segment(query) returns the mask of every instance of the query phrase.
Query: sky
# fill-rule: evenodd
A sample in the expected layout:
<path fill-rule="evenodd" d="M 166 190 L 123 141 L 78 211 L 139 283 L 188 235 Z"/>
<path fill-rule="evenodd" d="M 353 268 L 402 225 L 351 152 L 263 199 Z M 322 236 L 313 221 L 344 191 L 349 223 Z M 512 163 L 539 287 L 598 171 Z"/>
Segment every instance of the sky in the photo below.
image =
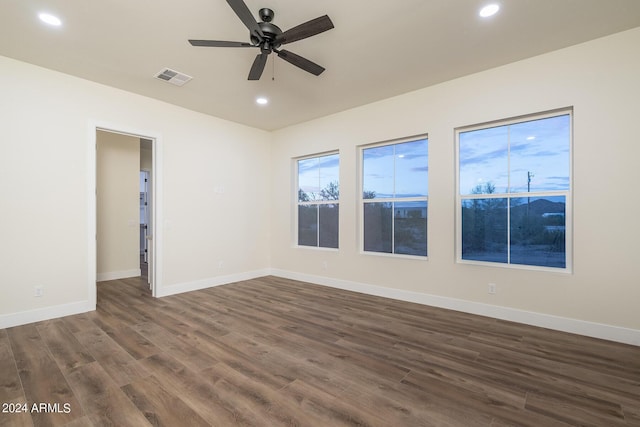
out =
<path fill-rule="evenodd" d="M 376 191 L 376 197 L 382 198 L 399 197 L 411 197 L 426 196 L 428 189 L 428 143 L 427 138 L 415 141 L 369 148 L 363 150 L 363 171 L 364 191 Z M 339 178 L 339 154 L 298 160 L 298 187 L 311 196 L 311 200 L 320 200 L 319 192 L 331 182 L 337 182 Z"/>
<path fill-rule="evenodd" d="M 405 197 L 419 197 L 428 195 L 428 139 L 421 139 L 415 141 L 369 148 L 363 150 L 363 191 L 375 191 L 376 198 Z"/>
<path fill-rule="evenodd" d="M 298 163 L 298 186 L 310 196 L 310 200 L 322 200 L 319 194 L 322 189 L 327 187 L 330 182 L 339 182 L 339 154 L 330 155 L 299 160 Z"/>
<path fill-rule="evenodd" d="M 460 133 L 459 141 L 460 177 L 460 195 L 472 194 L 474 187 L 490 182 L 496 186 L 496 193 L 505 193 L 510 189 L 511 193 L 527 192 L 528 174 L 532 174 L 529 191 L 560 191 L 569 189 L 570 142 L 570 114 L 514 124 Z"/>
<path fill-rule="evenodd" d="M 558 116 L 459 133 L 460 185 L 460 194 L 465 195 L 471 194 L 478 185 L 483 186 L 489 182 L 495 185 L 495 193 L 527 193 L 529 175 L 531 192 L 569 190 L 570 144 L 570 114 L 563 114 Z M 428 139 L 418 140 L 363 149 L 363 191 L 375 191 L 376 198 L 424 197 L 428 195 Z M 321 200 L 320 191 L 332 182 L 339 182 L 339 154 L 298 160 L 298 187 L 311 196 L 311 200 Z"/>

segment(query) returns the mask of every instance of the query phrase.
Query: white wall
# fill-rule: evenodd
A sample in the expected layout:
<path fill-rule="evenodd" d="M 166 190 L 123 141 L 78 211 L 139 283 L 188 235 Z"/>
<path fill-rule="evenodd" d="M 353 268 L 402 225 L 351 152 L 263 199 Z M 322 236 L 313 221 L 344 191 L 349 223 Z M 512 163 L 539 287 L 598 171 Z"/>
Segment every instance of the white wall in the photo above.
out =
<path fill-rule="evenodd" d="M 600 329 L 592 335 L 606 335 L 614 325 L 612 335 L 629 332 L 640 343 L 640 271 L 638 267 L 640 254 L 640 199 L 637 195 L 640 148 L 637 136 L 638 104 L 640 97 L 640 28 L 445 83 L 285 129 L 275 133 L 272 154 L 272 266 L 278 274 L 333 285 L 419 301 L 564 329 Z M 569 106 L 574 106 L 574 272 L 570 274 L 455 264 L 455 153 L 454 128 Z M 422 261 L 359 254 L 357 191 L 357 145 L 429 133 L 429 261 Z M 341 167 L 340 248 L 338 252 L 298 248 L 293 245 L 292 157 L 339 149 Z M 497 284 L 498 294 L 488 295 L 489 282 Z"/>
<path fill-rule="evenodd" d="M 136 137 L 103 131 L 98 131 L 96 136 L 97 144 L 97 178 L 97 281 L 140 276 L 140 191 L 140 139 Z"/>
<path fill-rule="evenodd" d="M 640 94 L 640 28 L 627 32 L 474 75 L 292 127 L 271 134 L 16 61 L 0 57 L 0 243 L 0 328 L 91 309 L 91 201 L 92 164 L 90 136 L 96 123 L 111 129 L 141 129 L 140 135 L 159 138 L 157 157 L 161 170 L 162 250 L 158 296 L 270 273 L 440 305 L 640 344 L 638 244 L 640 236 L 640 199 L 635 197 L 637 168 L 640 149 L 635 132 Z M 572 274 L 539 272 L 455 264 L 454 259 L 454 127 L 565 107 L 574 106 L 574 270 Z M 429 261 L 419 261 L 359 254 L 356 154 L 358 145 L 428 132 L 430 144 Z M 292 157 L 339 149 L 341 157 L 340 251 L 301 249 L 293 247 Z M 498 294 L 487 295 L 488 282 L 498 283 Z M 32 288 L 44 285 L 45 295 L 35 299 Z"/>
<path fill-rule="evenodd" d="M 109 129 L 140 129 L 142 134 L 161 138 L 162 195 L 162 246 L 159 295 L 263 273 L 269 266 L 269 227 L 270 189 L 265 178 L 270 176 L 270 134 L 265 132 L 183 109 L 175 106 L 6 58 L 0 57 L 0 231 L 0 328 L 41 319 L 92 309 L 90 267 L 96 261 L 90 259 L 91 229 L 89 184 L 95 177 L 91 164 L 91 127 L 98 123 Z M 44 297 L 34 298 L 34 286 L 44 286 Z M 215 186 L 224 187 L 224 192 L 213 193 Z"/>

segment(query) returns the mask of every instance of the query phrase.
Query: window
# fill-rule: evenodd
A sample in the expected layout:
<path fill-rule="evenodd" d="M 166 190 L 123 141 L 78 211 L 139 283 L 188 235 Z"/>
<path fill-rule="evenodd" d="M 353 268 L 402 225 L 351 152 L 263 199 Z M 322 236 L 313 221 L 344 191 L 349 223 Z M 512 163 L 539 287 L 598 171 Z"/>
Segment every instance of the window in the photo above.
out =
<path fill-rule="evenodd" d="M 426 137 L 421 139 L 391 144 L 379 145 L 362 149 L 362 194 L 363 216 L 363 250 L 369 252 L 411 255 L 427 257 L 428 151 L 428 141 Z"/>
<path fill-rule="evenodd" d="M 542 114 L 515 121 L 507 121 L 496 124 L 461 129 L 456 132 L 458 149 L 458 260 L 568 269 L 569 252 L 571 181 L 570 171 L 571 129 L 571 110 L 549 114 Z"/>
<path fill-rule="evenodd" d="M 299 246 L 307 246 L 329 248 L 338 248 L 339 228 L 339 154 L 334 154 L 301 159 L 297 160 L 297 174 L 298 178 L 297 195 L 298 220 L 297 225 L 297 241 Z"/>

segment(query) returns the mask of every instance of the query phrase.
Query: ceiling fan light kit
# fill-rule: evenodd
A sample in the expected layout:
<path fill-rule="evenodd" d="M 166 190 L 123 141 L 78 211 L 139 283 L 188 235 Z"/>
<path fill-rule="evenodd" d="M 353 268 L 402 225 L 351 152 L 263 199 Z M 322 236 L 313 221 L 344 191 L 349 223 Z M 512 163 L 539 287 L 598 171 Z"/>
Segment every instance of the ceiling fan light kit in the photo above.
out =
<path fill-rule="evenodd" d="M 247 80 L 259 80 L 264 70 L 268 56 L 273 52 L 280 58 L 301 69 L 317 76 L 324 72 L 325 68 L 301 56 L 287 50 L 280 50 L 281 45 L 290 43 L 313 36 L 334 28 L 333 23 L 327 15 L 322 16 L 306 22 L 283 32 L 279 27 L 271 23 L 275 15 L 274 11 L 268 8 L 260 8 L 259 15 L 262 22 L 257 22 L 243 0 L 228 0 L 226 1 L 250 32 L 249 38 L 250 42 L 223 41 L 213 40 L 196 40 L 190 39 L 189 43 L 193 46 L 208 47 L 250 47 L 259 48 L 260 52 L 256 57 L 252 65 Z"/>

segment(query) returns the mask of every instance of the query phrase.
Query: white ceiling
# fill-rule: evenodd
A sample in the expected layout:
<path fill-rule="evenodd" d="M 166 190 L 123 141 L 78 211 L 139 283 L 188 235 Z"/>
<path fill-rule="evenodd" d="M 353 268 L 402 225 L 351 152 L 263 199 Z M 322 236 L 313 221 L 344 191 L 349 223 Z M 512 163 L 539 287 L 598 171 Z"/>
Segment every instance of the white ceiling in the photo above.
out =
<path fill-rule="evenodd" d="M 628 29 L 640 26 L 640 0 L 496 0 L 501 6 L 501 11 L 490 19 L 478 17 L 478 9 L 492 0 L 405 0 L 387 1 L 353 0 L 296 1 L 292 0 L 245 0 L 249 9 L 257 15 L 258 8 L 269 7 L 275 11 L 274 23 L 284 30 L 325 14 L 330 16 L 336 28 L 327 32 L 286 45 L 286 49 L 324 66 L 327 70 L 316 78 L 271 54 L 261 81 L 247 81 L 247 75 L 258 49 L 208 48 L 190 46 L 186 39 L 204 39 L 248 41 L 248 31 L 224 0 L 192 0 L 179 2 L 166 0 L 0 0 L 0 55 L 13 58 L 182 106 L 186 108 L 266 130 L 274 130 L 431 85 Z M 166 66 L 194 77 L 186 86 L 178 87 L 152 78 Z M 38 20 L 37 14 L 43 11 L 54 13 L 62 19 L 63 25 L 57 28 L 47 27 Z M 268 106 L 257 106 L 254 99 L 262 94 L 271 100 Z"/>

